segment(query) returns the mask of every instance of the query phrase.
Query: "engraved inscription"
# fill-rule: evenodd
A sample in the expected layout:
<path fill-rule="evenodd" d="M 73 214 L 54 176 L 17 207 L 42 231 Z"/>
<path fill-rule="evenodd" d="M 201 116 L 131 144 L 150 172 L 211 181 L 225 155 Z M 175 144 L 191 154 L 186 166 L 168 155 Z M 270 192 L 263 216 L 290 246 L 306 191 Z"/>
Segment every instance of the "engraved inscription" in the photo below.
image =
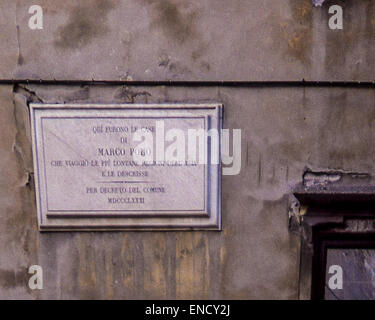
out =
<path fill-rule="evenodd" d="M 156 212 L 176 212 L 198 211 L 205 212 L 205 165 L 186 161 L 182 162 L 175 162 L 167 161 L 150 163 L 146 161 L 139 163 L 133 160 L 134 152 L 141 156 L 150 154 L 153 150 L 137 148 L 138 142 L 132 142 L 132 133 L 139 129 L 151 133 L 155 133 L 155 122 L 158 118 L 117 118 L 83 117 L 78 119 L 66 117 L 62 118 L 41 117 L 41 126 L 45 175 L 47 183 L 47 208 L 49 212 L 102 212 L 106 211 L 123 212 L 151 211 Z M 189 128 L 205 128 L 205 117 L 192 117 L 185 120 Z M 182 119 L 171 118 L 165 117 L 163 121 L 166 129 L 171 128 L 181 127 Z M 184 201 L 180 201 L 182 192 L 185 194 Z"/>

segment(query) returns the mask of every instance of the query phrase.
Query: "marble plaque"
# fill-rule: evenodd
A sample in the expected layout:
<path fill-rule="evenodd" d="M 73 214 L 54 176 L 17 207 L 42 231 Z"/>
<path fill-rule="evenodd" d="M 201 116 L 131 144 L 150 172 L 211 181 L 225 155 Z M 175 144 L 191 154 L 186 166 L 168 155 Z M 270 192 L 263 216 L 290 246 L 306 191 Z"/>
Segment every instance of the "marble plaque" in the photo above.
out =
<path fill-rule="evenodd" d="M 196 229 L 221 230 L 220 202 L 220 134 L 222 118 L 222 106 L 218 104 L 190 105 L 183 104 L 137 105 L 100 105 L 96 104 L 74 105 L 30 104 L 36 192 L 39 229 L 48 231 L 55 230 L 143 230 Z"/>

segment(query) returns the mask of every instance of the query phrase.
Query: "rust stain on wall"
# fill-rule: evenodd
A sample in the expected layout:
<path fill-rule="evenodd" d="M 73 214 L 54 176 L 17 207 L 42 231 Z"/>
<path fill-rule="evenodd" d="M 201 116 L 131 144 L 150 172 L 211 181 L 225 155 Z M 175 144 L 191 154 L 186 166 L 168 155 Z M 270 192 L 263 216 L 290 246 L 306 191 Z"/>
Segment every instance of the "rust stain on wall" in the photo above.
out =
<path fill-rule="evenodd" d="M 268 18 L 271 21 L 275 21 L 272 27 L 273 31 L 273 38 L 274 42 L 273 49 L 279 51 L 283 47 L 284 56 L 286 60 L 293 59 L 297 59 L 308 68 L 311 62 L 312 32 L 313 34 L 312 21 L 312 5 L 310 0 L 289 0 L 289 5 L 291 12 L 291 18 L 282 20 L 278 17 L 273 16 Z"/>

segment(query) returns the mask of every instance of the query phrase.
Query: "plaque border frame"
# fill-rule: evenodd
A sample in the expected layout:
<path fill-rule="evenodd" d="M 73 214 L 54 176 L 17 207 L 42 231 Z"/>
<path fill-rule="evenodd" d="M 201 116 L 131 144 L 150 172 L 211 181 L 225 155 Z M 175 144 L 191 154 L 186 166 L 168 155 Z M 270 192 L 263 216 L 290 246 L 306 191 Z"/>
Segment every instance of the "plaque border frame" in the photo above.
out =
<path fill-rule="evenodd" d="M 212 125 L 206 129 L 216 128 L 220 131 L 222 129 L 223 115 L 223 104 L 219 103 L 195 103 L 141 104 L 100 104 L 96 103 L 74 104 L 59 104 L 37 103 L 30 103 L 30 113 L 32 144 L 35 178 L 35 193 L 37 206 L 38 226 L 39 231 L 152 231 L 175 230 L 210 230 L 221 231 L 221 225 L 221 138 L 219 133 L 219 165 L 207 164 L 207 174 L 205 183 L 208 185 L 207 190 L 207 195 L 214 205 L 208 209 L 208 216 L 192 216 L 186 217 L 182 215 L 178 217 L 169 216 L 135 217 L 96 217 L 88 216 L 83 218 L 71 217 L 47 218 L 47 213 L 42 211 L 42 200 L 40 189 L 41 182 L 40 181 L 39 168 L 37 168 L 38 146 L 37 128 L 35 110 L 61 110 L 64 112 L 68 110 L 78 110 L 82 111 L 87 110 L 131 110 L 135 111 L 146 110 L 165 110 L 169 111 L 174 110 L 181 111 L 186 110 L 190 111 L 199 110 L 203 113 L 205 112 Z"/>

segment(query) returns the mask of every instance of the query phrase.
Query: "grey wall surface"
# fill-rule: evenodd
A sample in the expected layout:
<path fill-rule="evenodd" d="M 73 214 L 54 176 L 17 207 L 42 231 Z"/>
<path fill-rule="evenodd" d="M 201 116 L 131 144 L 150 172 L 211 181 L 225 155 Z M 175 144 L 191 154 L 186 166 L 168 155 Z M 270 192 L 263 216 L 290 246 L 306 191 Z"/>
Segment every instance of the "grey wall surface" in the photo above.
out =
<path fill-rule="evenodd" d="M 203 88 L 97 86 L 83 87 L 49 86 L 3 87 L 1 93 L 3 138 L 1 142 L 1 204 L 0 298 L 252 298 L 298 298 L 299 238 L 289 233 L 287 222 L 287 196 L 292 186 L 301 180 L 305 165 L 317 170 L 329 169 L 375 173 L 373 157 L 375 147 L 372 143 L 375 133 L 374 91 L 365 89 L 300 88 L 225 88 L 221 87 Z M 152 102 L 219 101 L 225 104 L 224 128 L 242 128 L 242 170 L 238 176 L 223 176 L 222 189 L 223 232 L 171 232 L 39 233 L 37 229 L 34 186 L 28 118 L 27 98 L 48 102 Z M 38 292 L 30 292 L 25 283 L 26 268 L 33 263 L 43 266 L 45 288 Z"/>
<path fill-rule="evenodd" d="M 336 0 L 344 6 L 344 31 L 329 30 L 327 26 L 329 1 L 321 8 L 314 8 L 309 0 L 225 1 L 221 0 L 187 1 L 130 0 L 126 1 L 38 1 L 44 9 L 44 30 L 32 31 L 27 26 L 28 8 L 34 1 L 0 1 L 0 79 L 10 81 L 0 87 L 0 299 L 68 299 L 91 298 L 115 299 L 181 298 L 298 299 L 300 239 L 288 231 L 288 196 L 293 186 L 300 182 L 305 168 L 374 174 L 375 92 L 373 88 L 273 87 L 266 84 L 260 87 L 222 85 L 218 86 L 132 85 L 131 80 L 268 81 L 313 80 L 374 81 L 374 51 L 375 5 L 373 1 Z M 52 103 L 116 103 L 219 102 L 225 105 L 224 128 L 242 129 L 242 169 L 238 176 L 223 176 L 222 187 L 223 232 L 92 232 L 38 233 L 28 105 L 30 101 Z M 11 79 L 76 80 L 125 80 L 124 85 L 12 84 Z M 34 264 L 42 265 L 44 272 L 44 289 L 32 291 L 28 288 L 28 267 Z"/>
<path fill-rule="evenodd" d="M 304 80 L 349 80 L 374 81 L 375 63 L 374 59 L 375 3 L 370 0 L 327 0 L 322 8 L 312 6 L 311 0 L 200 0 L 85 0 L 77 1 L 41 0 L 37 2 L 44 10 L 44 29 L 36 31 L 28 29 L 28 9 L 36 1 L 28 0 L 0 0 L 0 42 L 1 78 L 29 79 L 164 80 L 234 80 L 239 81 Z M 344 9 L 344 30 L 331 30 L 327 27 L 329 18 L 328 7 L 333 4 L 341 4 Z"/>

